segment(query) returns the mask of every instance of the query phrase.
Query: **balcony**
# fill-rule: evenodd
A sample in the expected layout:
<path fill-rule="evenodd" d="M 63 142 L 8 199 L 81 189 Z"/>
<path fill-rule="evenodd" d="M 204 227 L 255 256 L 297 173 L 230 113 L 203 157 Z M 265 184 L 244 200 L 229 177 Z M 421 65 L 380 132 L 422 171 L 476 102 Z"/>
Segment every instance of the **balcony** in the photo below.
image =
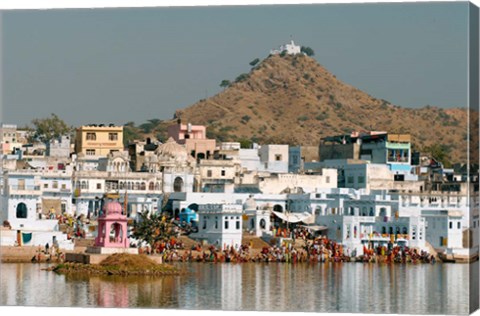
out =
<path fill-rule="evenodd" d="M 40 186 L 38 185 L 12 185 L 8 186 L 8 194 L 13 195 L 40 195 L 41 193 Z"/>

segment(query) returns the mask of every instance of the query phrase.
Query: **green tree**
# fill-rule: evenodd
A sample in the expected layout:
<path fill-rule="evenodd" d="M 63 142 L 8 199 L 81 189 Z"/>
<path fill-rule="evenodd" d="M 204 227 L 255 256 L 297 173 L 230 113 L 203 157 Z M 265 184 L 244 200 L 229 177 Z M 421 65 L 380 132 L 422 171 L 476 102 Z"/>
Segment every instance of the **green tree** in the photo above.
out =
<path fill-rule="evenodd" d="M 451 149 L 448 146 L 440 144 L 435 144 L 425 148 L 424 151 L 430 155 L 433 158 L 438 161 L 442 163 L 444 167 L 449 168 L 453 165 L 452 164 L 449 158 Z"/>
<path fill-rule="evenodd" d="M 252 147 L 252 143 L 253 143 L 251 140 L 247 139 L 240 139 L 239 142 L 242 149 L 250 149 Z"/>
<path fill-rule="evenodd" d="M 301 52 L 306 54 L 308 56 L 314 56 L 315 54 L 313 49 L 309 47 L 302 46 L 301 48 Z"/>
<path fill-rule="evenodd" d="M 231 84 L 231 82 L 230 81 L 225 79 L 226 80 L 222 80 L 220 84 L 220 87 L 224 88 L 224 89 L 230 86 Z"/>
<path fill-rule="evenodd" d="M 124 123 L 123 138 L 123 143 L 125 147 L 134 140 L 140 138 L 140 135 L 138 131 L 138 128 L 136 127 L 134 122 L 129 122 L 125 124 Z"/>
<path fill-rule="evenodd" d="M 139 124 L 139 128 L 143 131 L 142 132 L 147 134 L 152 132 L 153 128 L 154 130 L 154 125 L 152 123 L 148 122 L 149 123 L 144 123 L 140 125 Z"/>
<path fill-rule="evenodd" d="M 249 77 L 249 74 L 245 73 L 244 73 L 240 75 L 235 79 L 235 82 L 239 82 L 245 80 Z"/>
<path fill-rule="evenodd" d="M 63 135 L 68 135 L 72 134 L 73 128 L 68 126 L 63 120 L 59 118 L 56 114 L 52 113 L 49 117 L 42 119 L 35 119 L 31 121 L 34 126 L 34 133 L 33 138 L 41 141 L 45 143 L 50 141 Z"/>
<path fill-rule="evenodd" d="M 171 220 L 164 216 L 157 213 L 150 213 L 146 211 L 139 213 L 139 221 L 135 222 L 133 229 L 133 237 L 142 242 L 144 242 L 153 247 L 156 243 L 169 240 L 176 235 L 174 230 L 174 226 L 171 221 Z"/>
<path fill-rule="evenodd" d="M 259 64 L 257 63 L 261 60 L 258 58 L 256 58 L 250 62 L 249 65 L 253 67 L 254 66 L 257 64 Z"/>

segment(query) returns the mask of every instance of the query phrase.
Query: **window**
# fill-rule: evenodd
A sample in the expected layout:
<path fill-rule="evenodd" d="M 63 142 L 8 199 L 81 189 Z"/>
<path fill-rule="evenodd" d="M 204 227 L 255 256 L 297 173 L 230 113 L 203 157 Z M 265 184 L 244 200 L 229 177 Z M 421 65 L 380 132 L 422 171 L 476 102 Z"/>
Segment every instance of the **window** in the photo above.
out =
<path fill-rule="evenodd" d="M 97 183 L 96 188 L 97 186 L 97 188 L 99 191 L 102 187 L 101 183 Z"/>
<path fill-rule="evenodd" d="M 108 135 L 108 139 L 111 141 L 117 141 L 118 139 L 118 133 L 109 133 Z"/>
<path fill-rule="evenodd" d="M 22 202 L 17 205 L 16 212 L 16 217 L 19 218 L 23 218 L 23 219 L 27 218 L 27 208 L 26 204 Z"/>
<path fill-rule="evenodd" d="M 89 156 L 94 156 L 95 154 L 95 149 L 87 149 L 86 151 L 86 155 Z"/>
<path fill-rule="evenodd" d="M 281 161 L 282 159 L 282 155 L 280 154 L 276 154 L 275 157 L 275 161 Z"/>
<path fill-rule="evenodd" d="M 66 184 L 62 184 L 61 187 L 62 190 L 65 190 L 66 188 Z"/>
<path fill-rule="evenodd" d="M 64 203 L 61 204 L 61 209 L 62 213 L 65 213 L 66 211 L 66 204 Z"/>
<path fill-rule="evenodd" d="M 225 170 L 221 170 L 221 176 L 225 176 L 226 173 Z"/>
<path fill-rule="evenodd" d="M 230 221 L 226 220 L 224 225 L 225 229 L 228 229 L 229 227 L 229 222 Z"/>
<path fill-rule="evenodd" d="M 59 188 L 58 187 L 58 181 L 53 181 L 53 186 L 51 186 L 55 189 Z"/>
<path fill-rule="evenodd" d="M 44 186 L 43 186 L 45 189 L 48 188 L 48 183 L 44 183 Z"/>
<path fill-rule="evenodd" d="M 240 221 L 236 221 L 236 229 L 239 230 L 240 228 Z"/>
<path fill-rule="evenodd" d="M 96 133 L 91 132 L 87 132 L 86 136 L 86 140 L 96 140 Z"/>
<path fill-rule="evenodd" d="M 330 183 L 330 176 L 326 176 L 326 183 Z"/>
<path fill-rule="evenodd" d="M 354 177 L 353 176 L 349 176 L 347 179 L 347 181 L 349 184 L 353 184 L 354 182 Z"/>
<path fill-rule="evenodd" d="M 451 220 L 449 223 L 449 229 L 452 229 L 453 227 L 453 223 Z"/>
<path fill-rule="evenodd" d="M 364 176 L 358 176 L 358 182 L 359 184 L 363 184 L 365 181 L 365 180 Z"/>
<path fill-rule="evenodd" d="M 207 221 L 205 220 L 204 219 L 202 229 L 205 230 L 207 226 Z"/>
<path fill-rule="evenodd" d="M 461 221 L 457 222 L 457 229 L 460 229 L 461 227 L 461 223 L 459 222 Z"/>
<path fill-rule="evenodd" d="M 212 170 L 207 170 L 207 177 L 212 177 Z"/>
<path fill-rule="evenodd" d="M 218 229 L 218 219 L 219 218 L 215 217 L 215 229 Z"/>

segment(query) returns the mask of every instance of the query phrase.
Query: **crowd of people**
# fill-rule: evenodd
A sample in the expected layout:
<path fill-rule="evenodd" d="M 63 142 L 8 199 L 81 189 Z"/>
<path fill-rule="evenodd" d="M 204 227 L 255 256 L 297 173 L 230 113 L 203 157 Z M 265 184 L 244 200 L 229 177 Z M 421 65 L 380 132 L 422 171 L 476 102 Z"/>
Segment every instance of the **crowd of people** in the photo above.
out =
<path fill-rule="evenodd" d="M 183 249 L 180 247 L 163 247 L 155 252 L 163 257 L 164 262 L 172 262 L 176 261 L 187 262 L 211 262 L 215 263 L 226 262 L 238 263 L 249 262 L 276 262 L 293 263 L 308 262 L 312 263 L 335 262 L 351 262 L 416 263 L 435 263 L 435 257 L 424 251 L 419 252 L 415 249 L 396 246 L 372 248 L 364 247 L 362 255 L 357 255 L 356 250 L 352 251 L 344 246 L 329 239 L 323 236 L 312 240 L 304 239 L 304 245 L 295 247 L 293 242 L 284 242 L 280 245 L 275 245 L 258 249 L 253 249 L 251 245 L 241 245 L 238 247 L 226 246 L 223 250 L 213 246 L 203 247 L 199 244 L 194 245 L 191 249 Z"/>

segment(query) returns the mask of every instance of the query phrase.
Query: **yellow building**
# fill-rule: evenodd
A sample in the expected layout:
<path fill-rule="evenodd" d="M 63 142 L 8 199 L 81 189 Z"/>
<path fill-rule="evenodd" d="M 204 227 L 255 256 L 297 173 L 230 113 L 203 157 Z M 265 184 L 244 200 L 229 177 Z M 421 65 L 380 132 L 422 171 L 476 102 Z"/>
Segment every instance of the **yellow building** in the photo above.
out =
<path fill-rule="evenodd" d="M 124 147 L 123 144 L 123 126 L 115 126 L 111 125 L 107 126 L 103 125 L 88 125 L 77 128 L 76 132 L 75 151 L 78 154 L 82 153 L 86 156 L 105 156 L 114 151 L 122 151 Z"/>

